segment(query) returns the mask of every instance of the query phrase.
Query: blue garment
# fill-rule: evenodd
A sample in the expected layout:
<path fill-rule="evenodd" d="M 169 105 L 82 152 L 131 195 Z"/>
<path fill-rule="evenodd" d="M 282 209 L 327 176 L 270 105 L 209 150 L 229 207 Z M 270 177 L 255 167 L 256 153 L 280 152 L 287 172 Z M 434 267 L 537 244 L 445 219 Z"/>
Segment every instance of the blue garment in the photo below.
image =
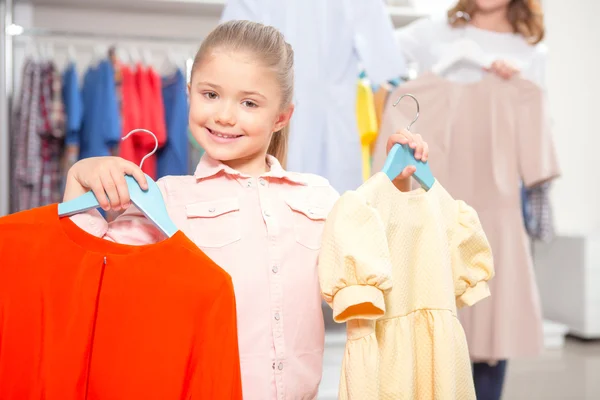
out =
<path fill-rule="evenodd" d="M 62 95 L 63 103 L 65 108 L 66 120 L 66 126 L 65 145 L 79 145 L 80 141 L 79 135 L 81 127 L 83 115 L 83 104 L 81 94 L 78 83 L 78 77 L 75 64 L 71 62 L 63 73 L 62 81 L 63 79 Z"/>
<path fill-rule="evenodd" d="M 164 146 L 158 153 L 158 157 L 157 174 L 158 178 L 170 175 L 188 175 L 188 104 L 186 88 L 186 81 L 182 71 L 178 69 L 175 74 L 168 77 L 163 77 L 162 82 L 162 93 L 165 115 L 165 122 L 167 130 L 167 140 Z"/>
<path fill-rule="evenodd" d="M 116 96 L 114 69 L 111 63 L 107 60 L 103 60 L 98 65 L 90 67 L 85 75 L 82 92 L 83 104 L 83 121 L 80 136 L 80 159 L 91 157 L 111 155 L 111 149 L 119 143 L 121 136 L 121 121 L 118 104 L 118 100 Z"/>

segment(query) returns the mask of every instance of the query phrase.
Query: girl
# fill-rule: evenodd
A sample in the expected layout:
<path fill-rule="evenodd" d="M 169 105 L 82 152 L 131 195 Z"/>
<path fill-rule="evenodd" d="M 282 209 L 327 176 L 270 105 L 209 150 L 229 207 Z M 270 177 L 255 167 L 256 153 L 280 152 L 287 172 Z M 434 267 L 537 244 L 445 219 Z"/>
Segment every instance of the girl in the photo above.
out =
<path fill-rule="evenodd" d="M 323 177 L 284 171 L 288 133 L 286 128 L 293 113 L 293 51 L 276 28 L 246 21 L 232 21 L 219 26 L 203 42 L 194 60 L 189 88 L 190 101 L 189 126 L 194 137 L 206 151 L 193 176 L 173 176 L 158 180 L 169 214 L 178 227 L 209 256 L 232 276 L 236 295 L 242 380 L 245 400 L 284 399 L 312 399 L 316 397 L 322 371 L 324 328 L 316 266 L 324 220 L 338 195 Z M 124 214 L 108 225 L 96 211 L 71 217 L 81 228 L 98 236 L 121 243 L 141 245 L 163 240 L 161 234 L 130 202 L 124 175 L 133 175 L 145 190 L 147 182 L 138 166 L 119 158 L 103 157 L 81 160 L 69 170 L 65 201 L 92 189 L 104 210 L 128 209 Z M 419 135 L 401 132 L 388 140 L 388 151 L 393 143 L 411 144 L 417 159 L 427 160 L 428 148 Z M 400 190 L 408 191 L 415 167 L 406 168 L 394 183 Z"/>

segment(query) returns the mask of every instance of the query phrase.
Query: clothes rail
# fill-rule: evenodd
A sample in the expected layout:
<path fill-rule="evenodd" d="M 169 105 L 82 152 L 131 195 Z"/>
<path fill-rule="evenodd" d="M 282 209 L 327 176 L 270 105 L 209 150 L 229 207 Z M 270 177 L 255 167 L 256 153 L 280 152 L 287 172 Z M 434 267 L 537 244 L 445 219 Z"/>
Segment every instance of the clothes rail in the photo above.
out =
<path fill-rule="evenodd" d="M 11 178 L 10 168 L 11 164 L 10 141 L 10 133 L 12 110 L 11 104 L 14 94 L 14 72 L 15 71 L 13 45 L 16 38 L 45 38 L 86 39 L 112 41 L 116 44 L 120 42 L 148 42 L 174 44 L 197 45 L 202 42 L 203 37 L 187 37 L 154 35 L 109 33 L 46 29 L 37 27 L 25 28 L 13 23 L 14 7 L 13 0 L 2 0 L 0 4 L 0 41 L 2 45 L 0 51 L 0 147 L 0 216 L 8 214 L 11 210 L 10 198 Z"/>
<path fill-rule="evenodd" d="M 57 37 L 83 39 L 99 39 L 119 41 L 137 41 L 160 42 L 175 42 L 199 44 L 203 38 L 199 37 L 194 38 L 188 37 L 166 36 L 144 35 L 107 33 L 91 32 L 63 30 L 52 30 L 40 28 L 24 28 L 20 29 L 16 28 L 12 37 L 38 37 L 42 38 Z"/>

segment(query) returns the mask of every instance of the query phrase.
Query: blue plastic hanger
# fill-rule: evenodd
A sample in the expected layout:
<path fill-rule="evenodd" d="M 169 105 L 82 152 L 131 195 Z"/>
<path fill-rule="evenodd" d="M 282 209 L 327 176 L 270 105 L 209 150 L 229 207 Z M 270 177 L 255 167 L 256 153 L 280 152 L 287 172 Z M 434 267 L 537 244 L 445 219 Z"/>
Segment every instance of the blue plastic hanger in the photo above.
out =
<path fill-rule="evenodd" d="M 148 185 L 148 191 L 143 191 L 137 182 L 132 176 L 126 175 L 125 177 L 132 203 L 150 220 L 168 237 L 172 237 L 178 230 L 168 214 L 161 191 L 155 181 L 146 174 L 146 178 Z M 69 216 L 99 207 L 99 203 L 94 193 L 90 191 L 81 196 L 69 201 L 58 204 L 58 213 L 60 217 L 64 217 Z M 156 152 L 158 145 L 158 141 L 155 135 L 150 131 L 143 129 L 134 129 L 121 139 L 125 140 L 132 134 L 139 131 L 147 133 L 154 137 L 156 144 L 154 150 L 143 158 L 140 164 L 140 169 L 145 160 Z"/>
<path fill-rule="evenodd" d="M 408 144 L 403 145 L 396 143 L 389 152 L 382 170 L 391 180 L 395 179 L 407 166 L 414 165 L 416 170 L 413 176 L 425 190 L 429 190 L 433 185 L 435 180 L 427 162 L 415 159 L 414 154 L 414 150 L 410 148 Z M 394 108 L 399 103 L 401 99 L 407 96 L 415 100 L 417 107 L 417 112 L 415 117 L 407 128 L 410 132 L 411 127 L 418 120 L 420 109 L 419 103 L 415 96 L 408 94 L 404 94 L 393 104 Z"/>

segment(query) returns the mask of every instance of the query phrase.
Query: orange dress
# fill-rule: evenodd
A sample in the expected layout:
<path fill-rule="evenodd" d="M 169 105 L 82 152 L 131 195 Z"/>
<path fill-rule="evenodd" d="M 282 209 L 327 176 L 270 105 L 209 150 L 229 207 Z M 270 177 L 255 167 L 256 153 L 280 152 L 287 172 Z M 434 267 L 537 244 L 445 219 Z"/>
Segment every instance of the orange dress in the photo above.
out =
<path fill-rule="evenodd" d="M 0 218 L 0 400 L 109 400 L 242 399 L 234 294 L 231 278 L 202 252 L 181 232 L 157 244 L 142 246 L 123 245 L 95 237 L 82 231 L 68 218 L 59 219 L 56 204 Z"/>

